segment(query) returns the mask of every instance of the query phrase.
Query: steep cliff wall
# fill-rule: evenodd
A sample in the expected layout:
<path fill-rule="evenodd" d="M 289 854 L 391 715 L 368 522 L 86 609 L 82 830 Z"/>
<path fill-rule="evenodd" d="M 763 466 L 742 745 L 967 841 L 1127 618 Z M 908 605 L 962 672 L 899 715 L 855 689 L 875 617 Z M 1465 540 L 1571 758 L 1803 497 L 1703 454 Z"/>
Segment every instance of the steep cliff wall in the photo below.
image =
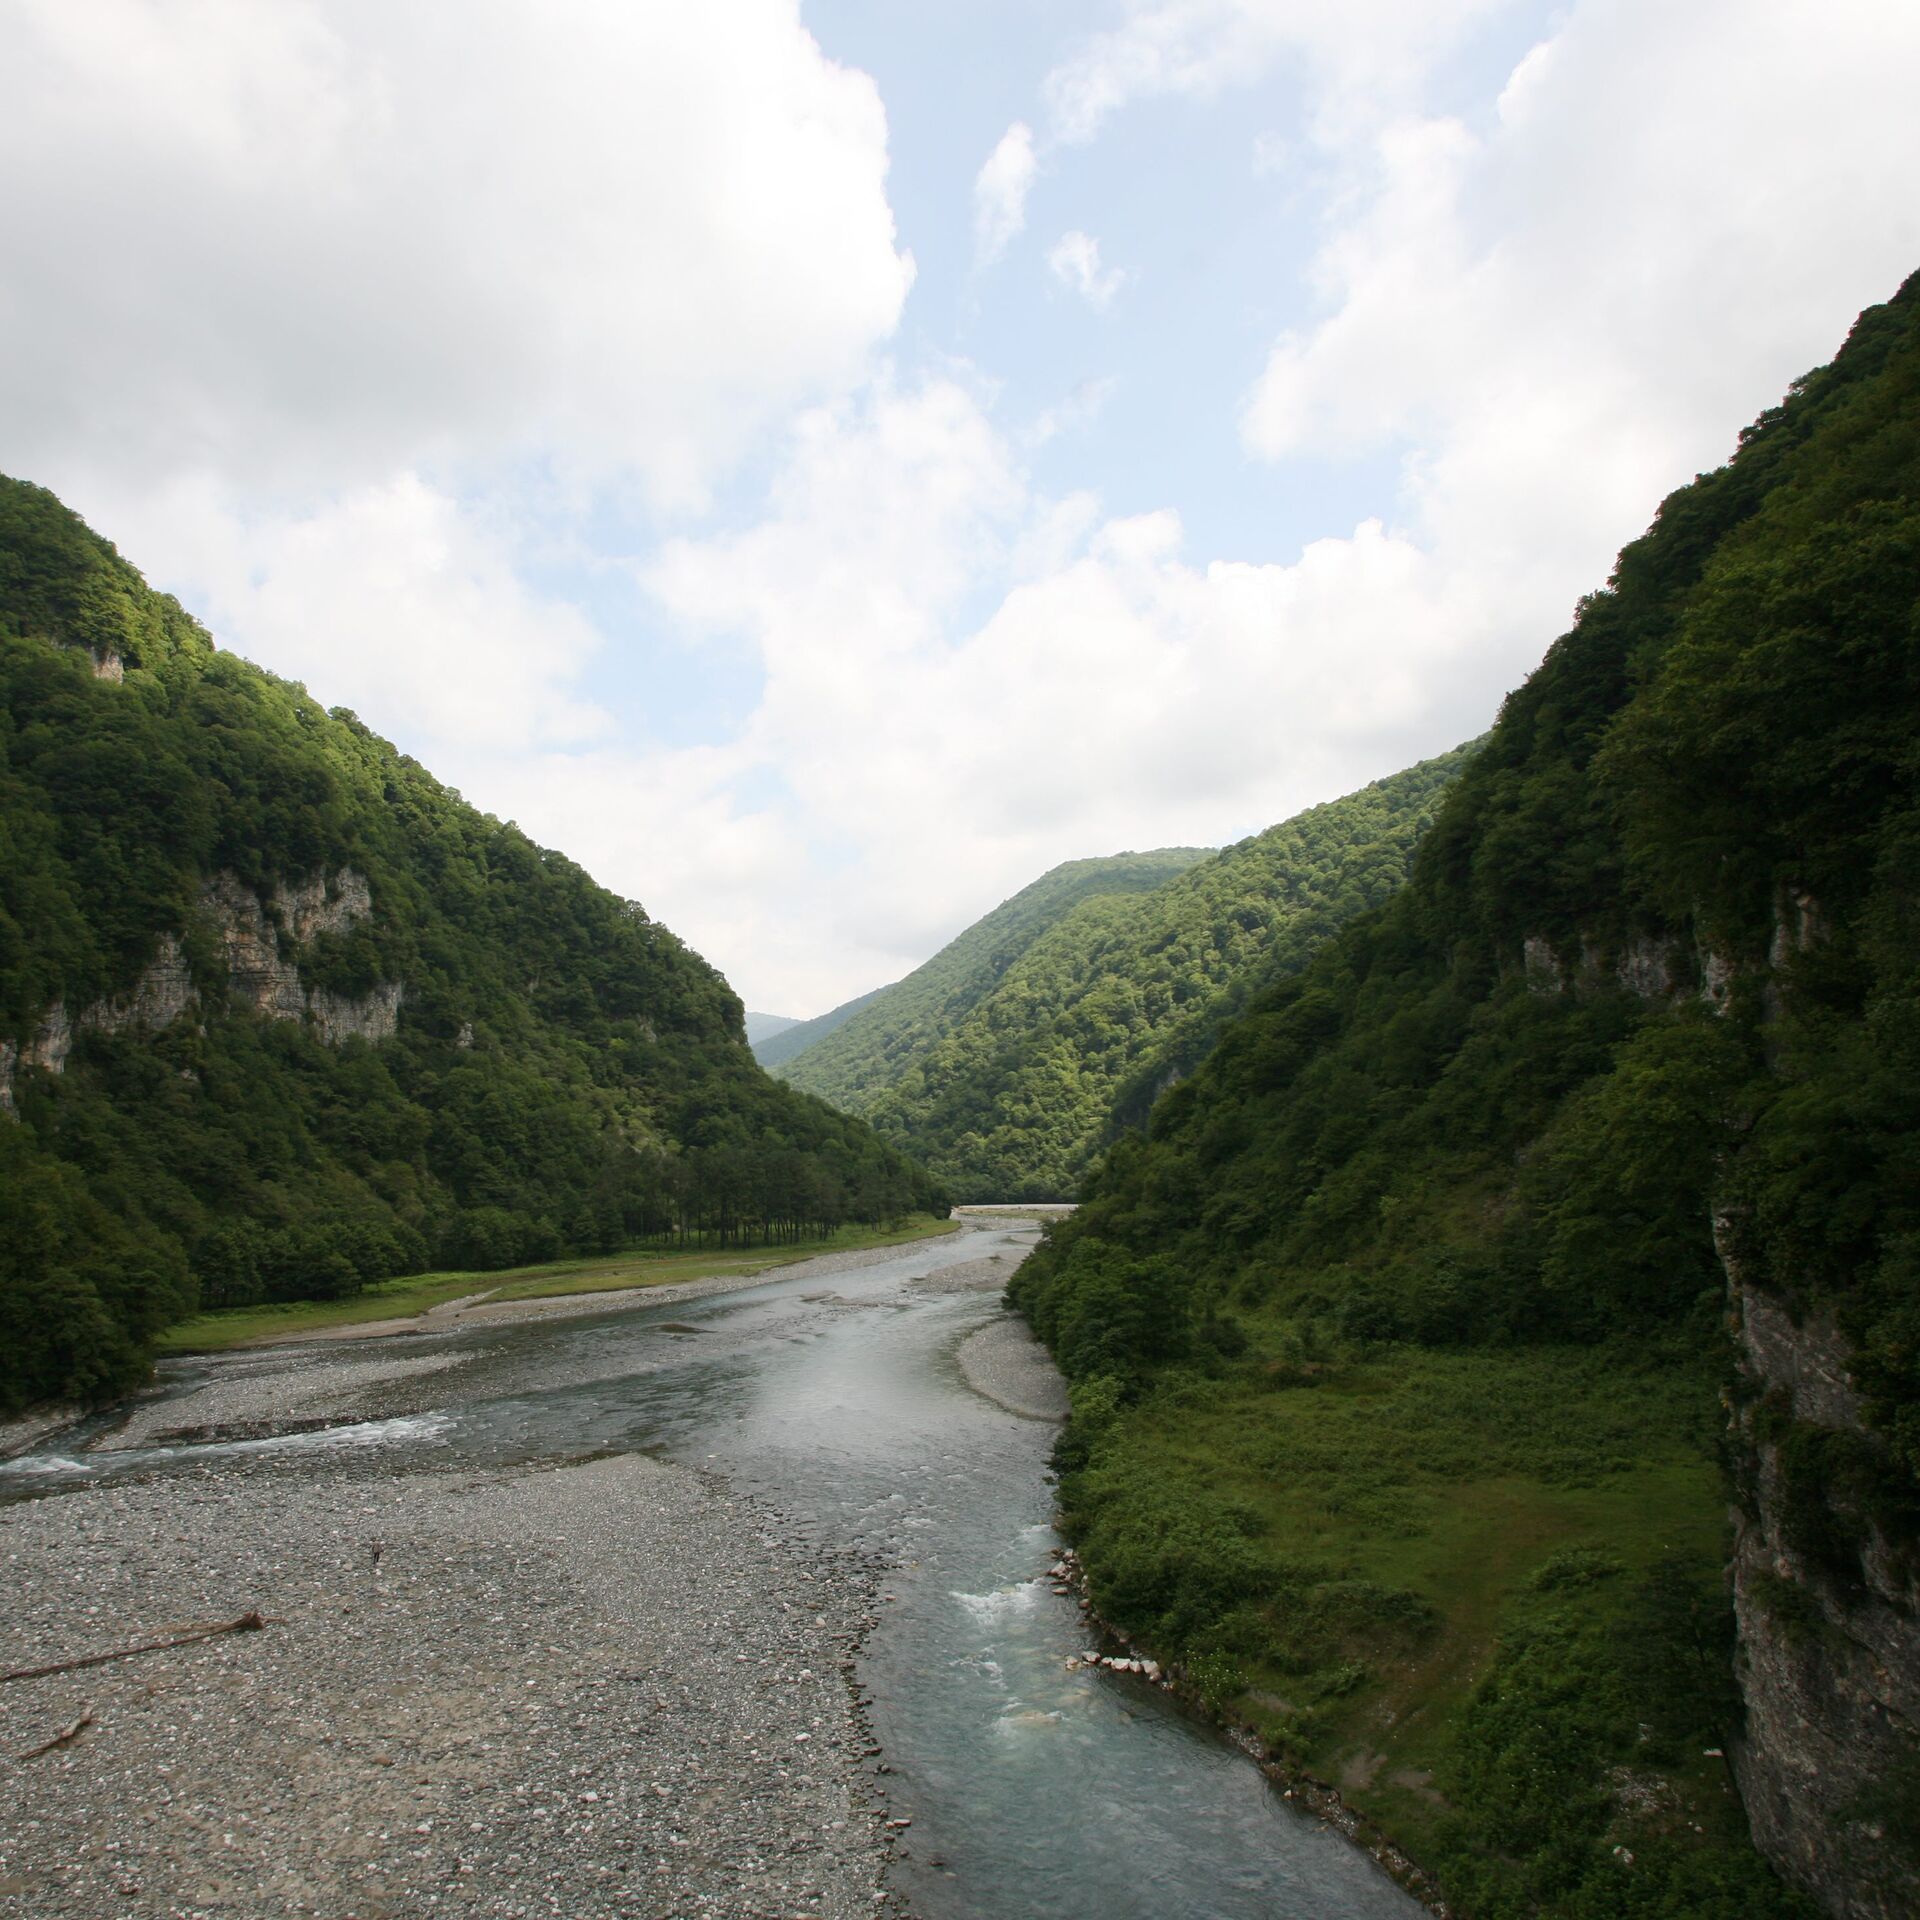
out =
<path fill-rule="evenodd" d="M 325 1042 L 336 1045 L 353 1036 L 376 1042 L 393 1037 L 405 993 L 400 981 L 380 982 L 362 996 L 348 996 L 305 986 L 295 962 L 283 951 L 283 937 L 300 946 L 321 935 L 342 935 L 373 917 L 367 879 L 349 867 L 329 877 L 322 876 L 276 889 L 266 904 L 232 874 L 217 875 L 202 892 L 201 909 L 218 933 L 226 954 L 228 992 L 232 1001 L 274 1019 L 312 1019 Z"/>
<path fill-rule="evenodd" d="M 1920 1873 L 1910 1825 L 1920 1765 L 1920 1587 L 1913 1558 L 1890 1541 L 1871 1513 L 1835 1505 L 1830 1473 L 1810 1485 L 1806 1464 L 1839 1452 L 1871 1472 L 1884 1464 L 1885 1446 L 1868 1428 L 1851 1377 L 1853 1354 L 1829 1313 L 1793 1314 L 1745 1278 L 1737 1222 L 1724 1215 L 1716 1222 L 1747 1395 L 1733 1417 L 1737 1493 L 1732 1573 L 1746 1726 L 1732 1756 L 1757 1844 L 1783 1874 L 1844 1920 L 1895 1920 L 1920 1910 Z"/>
<path fill-rule="evenodd" d="M 1732 1201 L 1714 1213 L 1714 1245 L 1724 1271 L 1741 1388 L 1730 1410 L 1730 1458 L 1736 1500 L 1730 1570 L 1745 1726 L 1730 1753 L 1758 1847 L 1781 1873 L 1841 1920 L 1886 1920 L 1920 1911 L 1920 1857 L 1914 1850 L 1920 1801 L 1920 1557 L 1889 1535 L 1872 1498 L 1877 1487 L 1898 1480 L 1898 1470 L 1854 1383 L 1856 1356 L 1830 1303 L 1801 1311 L 1755 1275 L 1781 1263 L 1762 1259 L 1750 1210 Z M 1762 1058 L 1777 1054 L 1777 1024 L 1795 1014 L 1795 967 L 1816 960 L 1836 929 L 1819 901 L 1798 886 L 1777 889 L 1768 944 L 1735 953 L 1705 938 L 1638 936 L 1615 947 L 1583 938 L 1569 962 L 1541 935 L 1524 941 L 1521 970 L 1535 995 L 1624 989 L 1649 1002 L 1678 1008 L 1693 997 L 1724 1021 L 1743 991 L 1761 1016 Z"/>

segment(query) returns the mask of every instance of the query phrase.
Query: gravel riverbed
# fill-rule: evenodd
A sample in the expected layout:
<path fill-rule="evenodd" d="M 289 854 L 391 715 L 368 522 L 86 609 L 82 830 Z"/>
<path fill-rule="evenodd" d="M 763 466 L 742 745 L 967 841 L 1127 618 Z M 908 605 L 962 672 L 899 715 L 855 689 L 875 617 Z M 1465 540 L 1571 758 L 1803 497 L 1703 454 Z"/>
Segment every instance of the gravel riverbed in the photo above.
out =
<path fill-rule="evenodd" d="M 9 1777 L 0 1826 L 0 1896 L 23 1917 L 346 1915 L 857 1915 L 883 1911 L 888 1829 L 850 1664 L 875 1599 L 874 1570 L 783 1541 L 775 1521 L 687 1470 L 635 1454 L 504 1476 L 384 1471 L 376 1449 L 319 1470 L 287 1459 L 85 1491 L 11 1508 L 0 1525 L 8 1598 L 0 1655 L 7 1670 L 69 1660 L 257 1609 L 268 1625 L 91 1668 L 0 1685 L 0 1740 Z M 30 1759 L 19 1757 L 90 1714 L 72 1743 Z"/>

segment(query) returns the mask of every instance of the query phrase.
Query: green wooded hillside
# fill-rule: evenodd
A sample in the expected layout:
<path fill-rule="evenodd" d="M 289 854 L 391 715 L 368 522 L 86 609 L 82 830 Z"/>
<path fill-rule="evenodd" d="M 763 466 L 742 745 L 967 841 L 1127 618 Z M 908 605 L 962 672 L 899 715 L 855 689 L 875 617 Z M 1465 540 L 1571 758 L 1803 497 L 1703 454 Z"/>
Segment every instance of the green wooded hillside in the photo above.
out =
<path fill-rule="evenodd" d="M 1719 1759 L 1739 1731 L 1725 1581 L 1724 1408 L 1732 1376 L 1713 1214 L 1741 1271 L 1797 1316 L 1831 1313 L 1850 1344 L 1870 1427 L 1852 1436 L 1766 1408 L 1789 1544 L 1846 1592 L 1869 1548 L 1911 1579 L 1920 1524 L 1920 347 L 1920 283 L 1911 282 L 1747 433 L 1733 462 L 1674 494 L 1525 685 L 1447 799 L 1403 891 L 1254 1001 L 1194 1076 L 1157 1104 L 1147 1138 L 1122 1140 L 1012 1290 L 1074 1382 L 1061 1497 L 1103 1606 L 1409 1845 L 1473 1914 L 1740 1915 L 1798 1911 L 1752 1854 Z M 1920 1798 L 1893 1778 L 1860 1827 L 1920 1861 Z M 1782 1635 L 1817 1633 L 1818 1610 L 1778 1579 Z"/>
<path fill-rule="evenodd" d="M 491 1268 L 680 1233 L 735 1240 L 946 1204 L 929 1179 L 855 1120 L 767 1079 L 746 1051 L 739 1003 L 713 968 L 565 859 L 470 806 L 355 720 L 227 653 L 43 489 L 0 480 L 0 1095 L 0 1406 L 52 1394 L 101 1397 L 138 1377 L 152 1333 L 197 1305 L 333 1295 L 433 1264 Z"/>
<path fill-rule="evenodd" d="M 1154 1096 L 1202 1059 L 1221 1023 L 1266 978 L 1297 968 L 1326 936 L 1352 916 L 1387 899 L 1403 880 L 1411 850 L 1472 749 L 1461 749 L 1314 809 L 1195 864 L 1151 890 L 1084 898 L 1036 938 L 974 1005 L 861 1110 L 883 1135 L 924 1161 L 963 1200 L 1071 1198 L 1095 1153 L 1121 1126 L 1140 1123 Z"/>
<path fill-rule="evenodd" d="M 1207 850 L 1173 848 L 1068 862 L 1054 868 L 976 922 L 904 979 L 820 1018 L 817 1027 L 833 1023 L 824 1034 L 776 1068 L 781 1078 L 850 1112 L 865 1115 L 906 1071 L 956 1028 L 1046 931 L 1087 898 L 1150 891 L 1207 856 Z"/>

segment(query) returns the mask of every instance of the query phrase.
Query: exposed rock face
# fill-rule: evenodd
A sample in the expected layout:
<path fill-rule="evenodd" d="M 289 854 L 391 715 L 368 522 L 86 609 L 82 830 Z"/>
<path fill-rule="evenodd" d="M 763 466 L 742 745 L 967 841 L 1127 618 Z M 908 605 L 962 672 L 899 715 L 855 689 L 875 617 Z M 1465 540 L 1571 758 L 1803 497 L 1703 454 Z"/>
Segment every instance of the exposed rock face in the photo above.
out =
<path fill-rule="evenodd" d="M 1635 936 L 1621 949 L 1615 960 L 1614 975 L 1625 989 L 1643 999 L 1668 999 L 1677 989 L 1674 942 L 1643 933 Z"/>
<path fill-rule="evenodd" d="M 122 657 L 110 648 L 90 653 L 94 677 L 116 683 L 124 682 L 125 667 Z"/>
<path fill-rule="evenodd" d="M 393 1036 L 405 990 L 399 982 L 382 982 L 364 996 L 352 998 L 304 986 L 295 963 L 282 952 L 282 933 L 301 944 L 319 935 L 344 933 L 372 916 L 371 897 L 365 877 L 345 867 L 329 882 L 321 876 L 276 891 L 268 905 L 230 873 L 219 874 L 202 889 L 201 907 L 219 930 L 226 952 L 230 996 L 269 1018 L 312 1018 L 329 1045 L 353 1036 L 378 1041 Z"/>
<path fill-rule="evenodd" d="M 1829 1314 L 1794 1315 L 1742 1271 L 1733 1224 L 1721 1218 L 1715 1230 L 1750 1394 L 1732 1416 L 1732 1457 L 1739 1496 L 1731 1567 L 1746 1728 L 1732 1755 L 1756 1844 L 1778 1871 L 1838 1920 L 1889 1920 L 1920 1913 L 1920 1863 L 1893 1824 L 1897 1801 L 1920 1799 L 1920 1581 L 1913 1558 L 1897 1553 L 1866 1512 L 1827 1507 L 1838 1526 L 1808 1525 L 1808 1487 L 1826 1485 L 1806 1463 L 1839 1448 L 1872 1459 L 1882 1444 L 1866 1425 L 1845 1339 Z M 1782 1014 L 1795 960 L 1825 939 L 1829 928 L 1816 899 L 1789 886 L 1780 890 L 1767 949 L 1733 953 L 1697 929 L 1691 946 L 1645 933 L 1617 946 L 1587 939 L 1573 952 L 1535 934 L 1521 945 L 1522 977 L 1535 994 L 1584 993 L 1613 982 L 1647 1002 L 1673 1004 L 1692 992 L 1714 1013 L 1728 1014 L 1742 982 L 1758 989 L 1758 1005 L 1769 1022 Z M 1853 1555 L 1834 1540 L 1860 1543 Z"/>
<path fill-rule="evenodd" d="M 1781 1873 L 1844 1920 L 1891 1920 L 1920 1911 L 1920 1865 L 1888 1834 L 1886 1802 L 1920 1760 L 1920 1589 L 1870 1522 L 1856 1571 L 1842 1573 L 1809 1557 L 1792 1539 L 1779 1433 L 1785 1420 L 1832 1434 L 1866 1438 L 1844 1341 L 1830 1320 L 1814 1315 L 1797 1324 L 1779 1304 L 1744 1281 L 1723 1220 L 1717 1230 L 1739 1332 L 1743 1369 L 1760 1398 L 1736 1417 L 1734 1435 L 1744 1496 L 1737 1518 L 1732 1570 L 1746 1728 L 1733 1757 L 1756 1843 Z"/>
<path fill-rule="evenodd" d="M 14 1077 L 19 1066 L 36 1067 L 56 1074 L 62 1072 L 72 1044 L 72 1030 L 63 1002 L 55 1001 L 34 1036 L 23 1043 L 0 1042 L 0 1113 L 15 1117 Z"/>
<path fill-rule="evenodd" d="M 401 981 L 382 981 L 362 996 L 349 996 L 303 985 L 296 963 L 282 952 L 282 934 L 301 944 L 318 935 L 343 933 L 372 917 L 372 901 L 365 877 L 344 867 L 330 881 L 323 875 L 276 891 L 267 906 L 230 872 L 217 875 L 202 888 L 200 905 L 225 947 L 229 997 L 235 1003 L 270 1018 L 311 1020 L 323 1042 L 335 1046 L 354 1036 L 376 1043 L 394 1036 L 405 991 Z M 93 1003 L 71 1021 L 63 1002 L 54 1001 L 33 1037 L 23 1043 L 0 1042 L 0 1114 L 17 1115 L 13 1081 L 20 1066 L 63 1073 L 76 1031 L 162 1030 L 200 1007 L 198 994 L 179 937 L 169 934 L 161 937 L 156 954 L 127 993 Z"/>
<path fill-rule="evenodd" d="M 1570 986 L 1591 992 L 1609 981 L 1644 1000 L 1670 1000 L 1682 985 L 1676 941 L 1642 931 L 1614 949 L 1592 940 L 1582 940 L 1577 960 L 1570 965 L 1543 935 L 1530 935 L 1522 942 L 1522 971 L 1529 990 L 1539 994 L 1559 994 Z"/>
<path fill-rule="evenodd" d="M 1700 998 L 1716 1012 L 1725 1012 L 1729 1005 L 1733 986 L 1738 969 L 1733 957 L 1721 950 L 1703 945 L 1697 953 L 1701 983 Z"/>
<path fill-rule="evenodd" d="M 1554 994 L 1563 990 L 1565 985 L 1564 972 L 1554 947 L 1544 936 L 1531 935 L 1524 940 L 1522 950 L 1523 969 L 1529 990 L 1535 993 Z"/>
<path fill-rule="evenodd" d="M 179 939 L 171 934 L 162 936 L 155 957 L 143 971 L 129 993 L 95 1003 L 83 1012 L 80 1023 L 83 1028 L 115 1032 L 131 1027 L 159 1030 L 168 1027 L 196 1007 L 198 998 Z"/>
<path fill-rule="evenodd" d="M 323 1041 L 336 1046 L 356 1037 L 374 1044 L 392 1038 L 397 1031 L 400 1008 L 404 1000 L 404 985 L 398 981 L 383 981 L 361 996 L 337 995 L 323 988 L 309 991 L 306 1006 Z"/>

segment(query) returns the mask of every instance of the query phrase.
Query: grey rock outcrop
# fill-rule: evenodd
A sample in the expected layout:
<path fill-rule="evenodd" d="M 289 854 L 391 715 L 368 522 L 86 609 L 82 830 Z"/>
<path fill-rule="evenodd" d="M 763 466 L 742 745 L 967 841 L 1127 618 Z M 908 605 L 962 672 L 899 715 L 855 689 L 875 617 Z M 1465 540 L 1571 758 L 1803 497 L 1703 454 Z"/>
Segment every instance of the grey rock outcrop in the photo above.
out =
<path fill-rule="evenodd" d="M 17 1116 L 14 1086 L 16 1072 L 21 1067 L 37 1068 L 55 1074 L 62 1073 L 72 1045 L 72 1028 L 63 1003 L 55 1001 L 34 1033 L 23 1042 L 0 1042 L 0 1115 Z"/>
<path fill-rule="evenodd" d="M 329 881 L 322 876 L 276 890 L 267 903 L 230 873 L 217 874 L 202 890 L 201 908 L 217 929 L 226 951 L 229 997 L 270 1018 L 311 1019 L 329 1045 L 355 1036 L 377 1042 L 392 1037 L 405 991 L 400 981 L 382 982 L 360 997 L 305 987 L 294 959 L 283 950 L 283 938 L 302 945 L 319 935 L 344 933 L 372 917 L 372 902 L 366 878 L 350 868 L 343 868 Z"/>
<path fill-rule="evenodd" d="M 377 1043 L 394 1037 L 404 996 L 403 982 L 383 981 L 357 997 L 306 986 L 283 941 L 301 945 L 320 935 L 344 933 L 372 917 L 371 893 L 365 877 L 349 867 L 277 890 L 266 904 L 231 872 L 217 875 L 202 887 L 199 907 L 225 949 L 228 1001 L 267 1018 L 309 1020 L 324 1043 L 337 1046 L 354 1037 Z M 200 998 L 179 935 L 162 935 L 155 955 L 128 991 L 90 1004 L 74 1020 L 57 999 L 27 1040 L 0 1042 L 0 1114 L 17 1117 L 15 1078 L 21 1067 L 62 1074 L 78 1031 L 161 1030 L 200 1010 Z"/>
<path fill-rule="evenodd" d="M 325 989 L 312 989 L 307 993 L 306 1009 L 324 1042 L 335 1047 L 354 1037 L 376 1044 L 392 1038 L 398 1029 L 400 1009 L 404 1001 L 404 985 L 398 981 L 381 981 L 361 996 L 337 995 Z"/>
<path fill-rule="evenodd" d="M 1536 934 L 1524 938 L 1521 951 L 1522 974 L 1531 993 L 1558 994 L 1568 990 L 1593 991 L 1609 982 L 1642 999 L 1652 1001 L 1670 1000 L 1681 990 L 1683 982 L 1678 943 L 1668 937 L 1640 931 L 1616 945 L 1583 939 L 1576 958 L 1569 962 L 1545 936 Z"/>
<path fill-rule="evenodd" d="M 162 936 L 154 959 L 143 970 L 130 992 L 94 1003 L 83 1012 L 80 1024 L 85 1029 L 115 1032 L 134 1027 L 162 1031 L 197 1008 L 198 998 L 179 938 L 170 934 Z"/>
<path fill-rule="evenodd" d="M 1855 1567 L 1842 1572 L 1811 1555 L 1795 1538 L 1780 1435 L 1797 1427 L 1874 1448 L 1849 1374 L 1847 1345 L 1830 1318 L 1814 1313 L 1799 1320 L 1745 1279 L 1725 1220 L 1715 1223 L 1739 1339 L 1741 1368 L 1755 1397 L 1735 1415 L 1733 1438 L 1742 1499 L 1736 1511 L 1732 1574 L 1745 1728 L 1731 1754 L 1756 1843 L 1781 1874 L 1842 1920 L 1892 1920 L 1920 1911 L 1920 1866 L 1890 1830 L 1887 1800 L 1920 1762 L 1920 1594 L 1909 1567 L 1865 1516 L 1847 1516 L 1863 1542 Z"/>

